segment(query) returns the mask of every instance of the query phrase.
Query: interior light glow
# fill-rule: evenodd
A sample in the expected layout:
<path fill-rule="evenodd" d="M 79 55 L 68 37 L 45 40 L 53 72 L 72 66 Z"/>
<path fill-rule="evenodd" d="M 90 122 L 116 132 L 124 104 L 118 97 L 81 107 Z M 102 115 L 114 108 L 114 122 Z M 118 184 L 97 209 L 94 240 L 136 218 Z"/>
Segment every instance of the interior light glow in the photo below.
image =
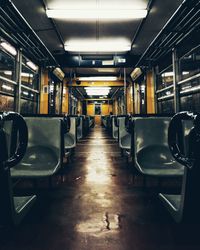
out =
<path fill-rule="evenodd" d="M 174 72 L 166 72 L 162 74 L 162 77 L 173 77 L 174 76 Z"/>
<path fill-rule="evenodd" d="M 38 68 L 33 62 L 29 61 L 26 62 L 27 66 L 28 66 L 35 71 L 39 70 L 38 69 Z"/>
<path fill-rule="evenodd" d="M 22 71 L 21 76 L 25 77 L 29 77 L 32 78 L 33 76 L 34 75 L 29 73 L 23 72 Z"/>
<path fill-rule="evenodd" d="M 105 93 L 100 92 L 98 93 L 87 93 L 88 96 L 100 96 L 104 94 Z"/>
<path fill-rule="evenodd" d="M 82 81 L 116 81 L 117 79 L 117 77 L 113 76 L 97 76 L 99 77 L 95 76 L 97 77 L 79 77 L 79 80 Z"/>
<path fill-rule="evenodd" d="M 70 41 L 66 42 L 65 46 L 65 50 L 71 52 L 95 52 L 102 52 L 106 53 L 121 52 L 126 52 L 131 50 L 131 45 L 130 41 L 119 39 L 120 40 L 117 39 L 113 40 L 88 40 L 82 41 L 84 40 L 77 41 L 79 40 Z"/>
<path fill-rule="evenodd" d="M 173 77 L 174 76 L 174 72 L 166 72 L 162 74 L 162 77 Z M 189 72 L 185 71 L 183 71 L 182 74 L 185 75 L 189 74 Z"/>
<path fill-rule="evenodd" d="M 17 54 L 17 52 L 15 48 L 8 43 L 6 42 L 1 42 L 0 45 L 9 53 L 14 56 L 18 55 Z"/>
<path fill-rule="evenodd" d="M 84 87 L 85 90 L 109 90 L 112 88 L 110 87 Z"/>
<path fill-rule="evenodd" d="M 117 9 L 111 9 L 103 8 L 105 9 L 99 8 L 94 8 L 92 9 L 48 9 L 47 8 L 46 13 L 49 18 L 63 19 L 72 20 L 78 20 L 82 19 L 89 20 L 97 20 L 95 19 L 104 20 L 129 20 L 145 18 L 147 14 L 147 10 L 145 9 L 125 9 L 121 8 Z"/>
<path fill-rule="evenodd" d="M 108 95 L 109 93 L 109 91 L 100 90 L 98 91 L 88 91 L 86 92 L 88 96 L 89 95 L 100 95 L 98 96 Z"/>
<path fill-rule="evenodd" d="M 28 92 L 24 91 L 23 90 L 23 94 L 27 96 L 29 95 Z"/>
<path fill-rule="evenodd" d="M 104 72 L 108 73 L 112 73 L 115 72 L 115 69 L 109 68 L 98 68 L 97 71 L 101 73 L 106 73 Z"/>
<path fill-rule="evenodd" d="M 106 61 L 102 61 L 102 65 L 105 66 L 109 66 L 114 65 L 114 60 L 104 60 Z"/>
<path fill-rule="evenodd" d="M 12 91 L 11 90 L 13 91 L 13 88 L 7 85 L 3 84 L 2 87 L 2 89 L 8 90 Z"/>
<path fill-rule="evenodd" d="M 24 72 L 23 73 L 22 71 L 21 76 L 25 77 L 29 77 L 32 78 L 33 76 L 33 74 Z M 6 75 L 10 75 L 11 76 L 12 75 L 12 71 L 4 71 L 5 76 Z"/>
<path fill-rule="evenodd" d="M 12 71 L 4 71 L 4 74 L 7 75 L 12 75 Z"/>

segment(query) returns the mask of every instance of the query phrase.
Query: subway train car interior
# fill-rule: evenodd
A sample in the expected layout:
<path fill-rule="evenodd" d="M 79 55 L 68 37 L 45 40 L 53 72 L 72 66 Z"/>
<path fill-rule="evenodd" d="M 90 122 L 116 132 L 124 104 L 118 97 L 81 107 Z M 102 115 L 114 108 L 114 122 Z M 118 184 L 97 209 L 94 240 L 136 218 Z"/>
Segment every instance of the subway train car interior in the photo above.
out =
<path fill-rule="evenodd" d="M 200 250 L 200 0 L 194 0 L 44 0 L 0 0 L 0 250 L 164 250 Z"/>

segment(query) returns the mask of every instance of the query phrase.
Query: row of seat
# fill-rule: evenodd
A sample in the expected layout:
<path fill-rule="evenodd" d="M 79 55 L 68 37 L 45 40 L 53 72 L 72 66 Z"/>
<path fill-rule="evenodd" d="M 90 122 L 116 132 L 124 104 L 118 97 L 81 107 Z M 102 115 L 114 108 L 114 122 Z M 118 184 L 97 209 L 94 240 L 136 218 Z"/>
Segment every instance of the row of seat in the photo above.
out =
<path fill-rule="evenodd" d="M 87 134 L 92 126 L 94 126 L 94 117 L 78 116 L 59 116 L 39 115 L 23 117 L 18 114 L 10 112 L 11 113 L 5 113 L 0 116 L 2 121 L 0 129 L 5 139 L 0 141 L 1 147 L 6 148 L 5 152 L 6 157 L 12 159 L 14 154 L 16 156 L 16 149 L 21 146 L 19 143 L 21 139 L 20 136 L 24 137 L 26 141 L 26 149 L 20 157 L 20 161 L 16 161 L 8 172 L 7 175 L 8 183 L 6 184 L 9 191 L 0 194 L 5 196 L 8 200 L 13 199 L 13 202 L 7 207 L 5 202 L 4 210 L 7 208 L 12 207 L 12 214 L 17 216 L 6 216 L 7 221 L 9 217 L 13 223 L 16 224 L 21 220 L 14 218 L 19 218 L 18 213 L 20 209 L 25 210 L 29 204 L 29 198 L 32 202 L 36 198 L 35 196 L 18 198 L 11 198 L 13 197 L 10 178 L 29 178 L 33 179 L 45 177 L 51 177 L 64 167 L 63 159 L 69 157 L 76 146 L 77 141 Z M 2 179 L 5 174 L 4 164 L 1 160 L 1 168 L 0 179 Z M 4 190 L 5 183 L 3 181 L 1 190 Z M 18 121 L 22 121 L 23 127 Z M 0 220 L 1 225 L 2 220 Z"/>
<path fill-rule="evenodd" d="M 193 127 L 193 120 L 197 120 L 198 115 L 190 114 L 188 112 L 184 112 L 173 117 L 169 116 L 148 115 L 144 116 L 137 115 L 135 116 L 125 116 L 121 117 L 113 116 L 105 120 L 110 121 L 110 126 L 104 125 L 105 127 L 114 139 L 118 140 L 119 146 L 126 156 L 131 157 L 134 170 L 139 173 L 145 176 L 155 176 L 160 178 L 167 177 L 182 177 L 182 191 L 180 195 L 159 194 L 160 199 L 170 212 L 176 221 L 179 222 L 184 218 L 191 217 L 191 213 L 188 213 L 192 208 L 185 203 L 187 195 L 186 194 L 188 191 L 190 197 L 192 192 L 193 194 L 197 192 L 193 186 L 195 182 L 191 177 L 191 170 L 190 173 L 190 178 L 188 178 L 187 166 L 188 158 L 195 149 L 191 150 L 191 145 L 196 139 L 193 138 L 192 143 L 188 139 L 191 135 L 191 131 L 195 130 L 199 129 L 200 124 L 199 120 L 195 125 L 195 129 Z M 193 199 L 190 198 L 190 204 L 195 201 L 192 194 Z M 187 209 L 187 216 L 183 213 Z M 170 136 L 170 133 L 173 134 L 173 140 Z M 175 120 L 176 125 L 172 126 Z M 194 136 L 198 137 L 198 133 Z M 180 159 L 176 156 L 179 155 Z M 175 117 L 181 117 L 178 119 Z"/>

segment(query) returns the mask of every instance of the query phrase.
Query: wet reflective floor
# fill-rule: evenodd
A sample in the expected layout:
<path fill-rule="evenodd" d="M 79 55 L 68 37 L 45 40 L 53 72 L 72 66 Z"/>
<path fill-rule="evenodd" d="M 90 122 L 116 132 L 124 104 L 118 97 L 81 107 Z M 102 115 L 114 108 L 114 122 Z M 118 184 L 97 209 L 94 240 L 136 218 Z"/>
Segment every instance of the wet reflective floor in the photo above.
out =
<path fill-rule="evenodd" d="M 48 183 L 46 180 L 39 182 L 40 186 L 38 200 L 35 206 L 24 220 L 21 225 L 13 229 L 0 229 L 0 250 L 7 250 L 15 249 L 24 250 L 31 250 L 35 249 L 40 250 L 152 250 L 162 249 L 169 250 L 193 250 L 200 249 L 199 225 L 176 225 L 172 220 L 168 214 L 159 203 L 157 199 L 156 189 L 153 181 L 150 181 L 145 189 L 141 186 L 142 182 L 139 178 L 133 183 L 132 173 L 128 167 L 126 160 L 122 158 L 117 143 L 108 136 L 103 128 L 97 127 L 85 138 L 79 142 L 73 160 L 66 167 L 64 177 L 56 176 L 53 180 L 53 187 L 50 191 L 47 187 Z M 31 192 L 31 184 L 27 182 L 17 188 L 16 192 Z"/>

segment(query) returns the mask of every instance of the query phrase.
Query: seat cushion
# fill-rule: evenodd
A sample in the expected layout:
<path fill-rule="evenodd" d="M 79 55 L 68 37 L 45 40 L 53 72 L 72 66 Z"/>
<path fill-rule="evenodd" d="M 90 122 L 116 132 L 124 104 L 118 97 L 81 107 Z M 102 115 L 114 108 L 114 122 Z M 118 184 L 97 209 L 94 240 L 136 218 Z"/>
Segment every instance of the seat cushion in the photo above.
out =
<path fill-rule="evenodd" d="M 183 166 L 174 160 L 170 152 L 168 147 L 163 145 L 153 145 L 142 148 L 137 154 L 137 165 L 140 171 L 144 174 L 150 175 L 165 176 L 179 176 L 183 175 L 184 171 L 184 166 Z"/>
<path fill-rule="evenodd" d="M 70 148 L 74 146 L 75 146 L 75 140 L 74 135 L 70 134 L 72 133 L 67 133 L 65 136 L 65 148 Z"/>
<path fill-rule="evenodd" d="M 60 166 L 60 164 L 59 160 L 56 155 L 55 150 L 42 146 L 35 146 L 33 147 L 29 147 L 22 161 L 16 166 L 11 169 L 11 176 L 14 177 L 29 177 L 50 176 L 54 174 Z"/>
<path fill-rule="evenodd" d="M 122 148 L 127 149 L 131 149 L 131 135 L 129 134 L 127 134 L 121 138 L 121 142 Z"/>

